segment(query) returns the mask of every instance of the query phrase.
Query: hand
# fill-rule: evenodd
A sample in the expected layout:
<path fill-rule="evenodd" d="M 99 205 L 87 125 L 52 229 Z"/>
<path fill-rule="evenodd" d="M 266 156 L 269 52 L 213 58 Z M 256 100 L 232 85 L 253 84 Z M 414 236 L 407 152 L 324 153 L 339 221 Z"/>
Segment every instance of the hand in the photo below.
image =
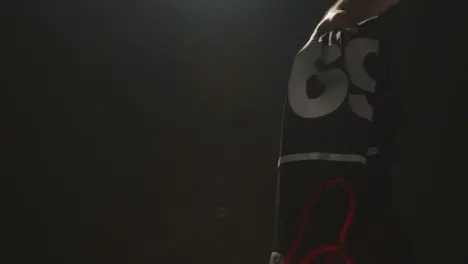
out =
<path fill-rule="evenodd" d="M 354 32 L 357 30 L 357 26 L 358 22 L 345 10 L 331 9 L 319 23 L 314 31 L 312 36 L 312 40 L 318 40 L 322 36 L 327 33 L 333 30 L 344 30 Z"/>

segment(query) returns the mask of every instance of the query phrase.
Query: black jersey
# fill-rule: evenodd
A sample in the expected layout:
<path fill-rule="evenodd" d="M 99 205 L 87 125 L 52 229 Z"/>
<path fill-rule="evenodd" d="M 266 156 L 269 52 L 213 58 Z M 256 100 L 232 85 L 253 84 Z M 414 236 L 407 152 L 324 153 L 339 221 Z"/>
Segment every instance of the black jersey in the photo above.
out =
<path fill-rule="evenodd" d="M 383 211 L 388 199 L 390 185 L 386 179 L 391 162 L 391 143 L 398 117 L 393 100 L 391 74 L 392 69 L 387 62 L 391 53 L 379 28 L 384 19 L 374 18 L 362 23 L 357 34 L 351 34 L 339 31 L 327 33 L 317 41 L 309 41 L 296 57 L 291 72 L 284 115 L 280 157 L 278 162 L 279 174 L 278 181 L 275 254 L 283 256 L 287 255 L 298 234 L 300 224 L 303 219 L 304 209 L 321 186 L 333 180 L 339 179 L 349 184 L 353 190 L 357 203 L 354 225 L 357 231 L 359 225 L 366 225 L 372 214 Z M 329 186 L 319 197 L 308 213 L 307 227 L 290 263 L 297 263 L 313 249 L 337 241 L 345 219 L 349 213 L 349 196 L 341 186 Z M 324 254 L 311 263 L 324 263 L 328 254 Z"/>

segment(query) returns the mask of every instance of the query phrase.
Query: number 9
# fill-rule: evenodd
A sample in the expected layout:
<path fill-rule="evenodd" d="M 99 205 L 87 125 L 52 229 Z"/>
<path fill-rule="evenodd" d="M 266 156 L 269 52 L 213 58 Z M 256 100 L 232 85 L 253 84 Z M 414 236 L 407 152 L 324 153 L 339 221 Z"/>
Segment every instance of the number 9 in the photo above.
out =
<path fill-rule="evenodd" d="M 321 42 L 310 41 L 299 53 L 295 60 L 289 82 L 288 97 L 289 103 L 294 113 L 304 118 L 316 118 L 328 115 L 338 109 L 345 100 L 348 93 L 348 77 L 344 72 L 338 69 L 333 69 L 321 72 L 316 68 L 315 63 L 322 59 L 327 65 L 338 59 L 341 55 L 341 50 L 337 45 L 325 46 Z M 378 52 L 378 41 L 365 38 L 353 39 L 345 48 L 345 63 L 351 80 L 358 88 L 371 93 L 375 93 L 376 82 L 365 71 L 363 63 L 367 54 Z M 353 112 L 362 118 L 372 121 L 373 111 L 364 94 L 350 94 L 349 103 Z M 307 96 L 307 81 L 311 76 L 316 76 L 319 81 L 325 85 L 325 91 L 320 97 L 312 99 Z"/>

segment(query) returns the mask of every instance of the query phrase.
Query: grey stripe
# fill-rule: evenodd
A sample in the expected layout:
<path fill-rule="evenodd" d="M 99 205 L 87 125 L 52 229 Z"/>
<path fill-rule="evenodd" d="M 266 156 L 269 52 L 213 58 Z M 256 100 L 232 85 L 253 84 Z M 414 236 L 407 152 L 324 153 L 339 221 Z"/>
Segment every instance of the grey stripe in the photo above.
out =
<path fill-rule="evenodd" d="M 281 157 L 278 162 L 278 166 L 285 163 L 300 161 L 317 160 L 331 161 L 344 162 L 349 162 L 367 164 L 367 159 L 365 156 L 357 154 L 339 154 L 335 153 L 313 152 L 308 153 L 302 153 L 286 155 Z"/>

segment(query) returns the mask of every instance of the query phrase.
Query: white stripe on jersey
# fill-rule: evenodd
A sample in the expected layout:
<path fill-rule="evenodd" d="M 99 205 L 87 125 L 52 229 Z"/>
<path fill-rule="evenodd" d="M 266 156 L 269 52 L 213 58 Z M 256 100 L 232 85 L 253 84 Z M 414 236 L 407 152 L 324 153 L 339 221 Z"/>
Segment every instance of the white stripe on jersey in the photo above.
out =
<path fill-rule="evenodd" d="M 367 164 L 367 157 L 370 156 L 377 155 L 379 152 L 377 148 L 373 147 L 368 149 L 367 156 L 356 154 L 343 154 L 333 153 L 319 152 L 301 153 L 286 155 L 279 158 L 278 163 L 278 168 L 281 164 L 299 161 L 321 160 L 326 161 L 347 162 Z"/>
<path fill-rule="evenodd" d="M 278 162 L 278 168 L 281 164 L 299 161 L 321 160 L 326 161 L 349 162 L 367 164 L 367 157 L 357 154 L 339 154 L 335 153 L 317 152 L 311 152 L 309 153 L 302 153 L 286 155 L 281 157 Z"/>

